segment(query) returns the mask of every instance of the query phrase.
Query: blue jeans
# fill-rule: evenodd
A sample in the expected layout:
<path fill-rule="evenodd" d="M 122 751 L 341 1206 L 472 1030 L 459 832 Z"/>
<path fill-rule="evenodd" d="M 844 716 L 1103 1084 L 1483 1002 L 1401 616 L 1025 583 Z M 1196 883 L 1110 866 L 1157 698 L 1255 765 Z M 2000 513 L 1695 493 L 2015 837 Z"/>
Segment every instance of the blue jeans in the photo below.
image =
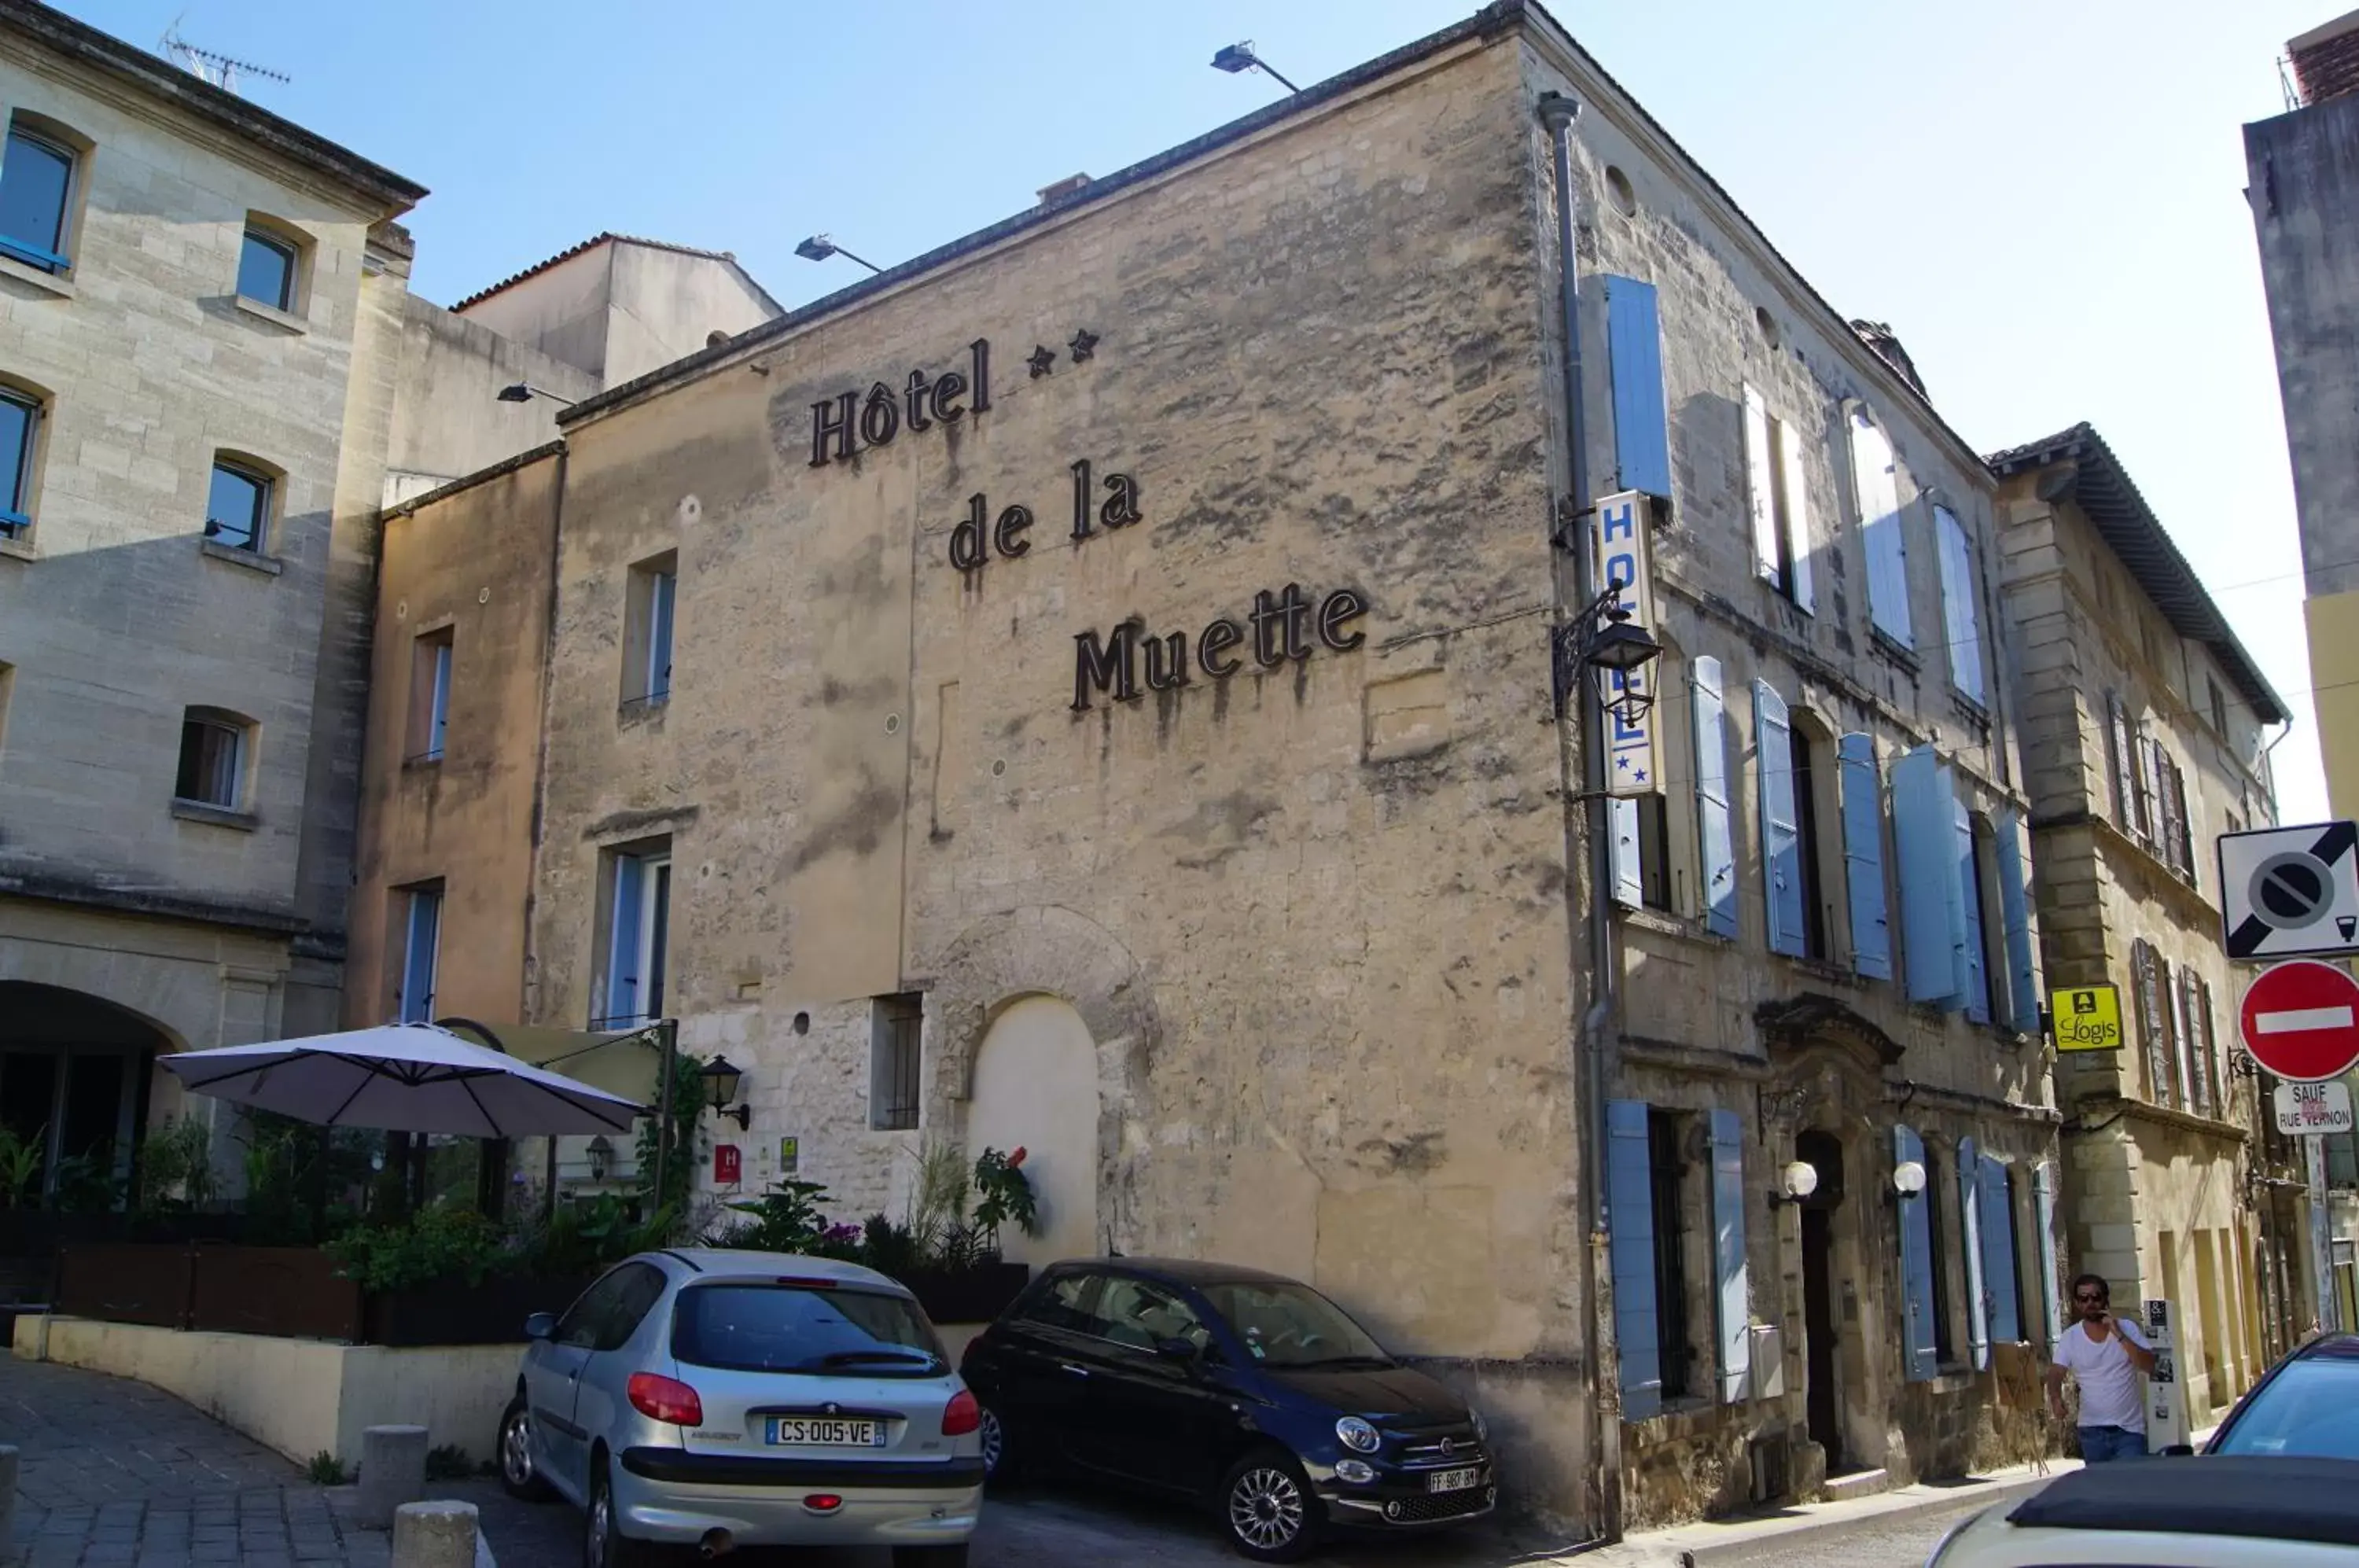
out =
<path fill-rule="evenodd" d="M 2146 1433 L 2118 1426 L 2082 1426 L 2077 1428 L 2080 1449 L 2084 1462 L 2091 1465 L 2119 1460 L 2143 1459 L 2148 1456 Z"/>

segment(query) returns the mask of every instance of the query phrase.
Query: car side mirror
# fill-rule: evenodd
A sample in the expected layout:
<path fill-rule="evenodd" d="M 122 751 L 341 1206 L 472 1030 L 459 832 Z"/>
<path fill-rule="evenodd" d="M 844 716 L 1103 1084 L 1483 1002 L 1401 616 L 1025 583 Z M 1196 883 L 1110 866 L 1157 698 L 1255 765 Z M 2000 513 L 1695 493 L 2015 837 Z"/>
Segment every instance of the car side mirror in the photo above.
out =
<path fill-rule="evenodd" d="M 540 1312 L 529 1315 L 524 1323 L 524 1333 L 527 1339 L 540 1341 L 551 1339 L 554 1334 L 557 1321 L 554 1314 L 547 1312 Z"/>
<path fill-rule="evenodd" d="M 1156 1355 L 1164 1359 L 1183 1364 L 1193 1364 L 1199 1357 L 1198 1348 L 1190 1339 L 1173 1336 L 1158 1339 L 1155 1344 Z"/>
<path fill-rule="evenodd" d="M 2185 1443 L 2175 1443 L 2167 1446 L 2159 1451 L 2160 1456 L 2194 1456 L 2195 1451 L 2191 1445 Z"/>

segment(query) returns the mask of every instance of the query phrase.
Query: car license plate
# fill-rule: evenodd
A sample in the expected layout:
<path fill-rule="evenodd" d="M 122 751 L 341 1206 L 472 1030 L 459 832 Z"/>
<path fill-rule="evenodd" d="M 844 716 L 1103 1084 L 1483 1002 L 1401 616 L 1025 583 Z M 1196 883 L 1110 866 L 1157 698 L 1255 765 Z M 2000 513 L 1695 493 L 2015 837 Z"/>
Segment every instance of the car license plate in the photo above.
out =
<path fill-rule="evenodd" d="M 1478 1485 L 1480 1475 L 1480 1467 L 1467 1467 L 1432 1473 L 1429 1478 L 1429 1492 L 1433 1493 L 1447 1493 L 1470 1489 Z"/>
<path fill-rule="evenodd" d="M 873 1447 L 881 1445 L 883 1438 L 881 1424 L 875 1421 L 831 1418 L 769 1418 L 766 1424 L 766 1440 L 769 1444 L 816 1447 Z"/>

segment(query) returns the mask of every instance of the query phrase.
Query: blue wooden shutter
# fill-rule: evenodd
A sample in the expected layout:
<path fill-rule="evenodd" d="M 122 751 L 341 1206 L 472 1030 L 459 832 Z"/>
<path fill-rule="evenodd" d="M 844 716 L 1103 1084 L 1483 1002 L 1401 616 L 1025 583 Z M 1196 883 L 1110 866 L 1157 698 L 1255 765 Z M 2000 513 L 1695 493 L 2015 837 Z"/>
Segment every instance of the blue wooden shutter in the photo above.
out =
<path fill-rule="evenodd" d="M 1978 1370 L 1988 1367 L 1990 1337 L 1982 1236 L 1983 1175 L 1975 1141 L 1970 1137 L 1961 1139 L 1958 1147 L 1957 1168 L 1962 1213 L 1961 1239 L 1965 1268 L 1969 1333 L 1973 1367 Z"/>
<path fill-rule="evenodd" d="M 1712 1189 L 1721 1393 L 1722 1402 L 1739 1403 L 1749 1396 L 1750 1319 L 1741 1119 L 1733 1110 L 1712 1109 L 1709 1120 L 1712 1162 Z"/>
<path fill-rule="evenodd" d="M 1838 752 L 1844 858 L 1846 865 L 1854 968 L 1864 976 L 1889 980 L 1894 976 L 1884 865 L 1881 787 L 1873 736 L 1854 732 L 1839 738 Z"/>
<path fill-rule="evenodd" d="M 1903 1339 L 1905 1378 L 1908 1381 L 1927 1381 L 1937 1376 L 1938 1365 L 1931 1228 L 1930 1205 L 1937 1200 L 1930 1187 L 1898 1198 L 1901 1275 L 1904 1305 Z M 1926 1161 L 1922 1140 L 1909 1127 L 1896 1125 L 1893 1132 L 1895 1166 L 1912 1161 L 1924 1168 Z"/>
<path fill-rule="evenodd" d="M 2054 1167 L 2044 1161 L 2033 1167 L 2033 1185 L 2041 1306 L 2043 1316 L 2042 1345 L 2052 1345 L 2061 1324 L 2060 1290 L 2054 1234 L 2056 1189 Z"/>
<path fill-rule="evenodd" d="M 618 1024 L 640 1022 L 639 934 L 643 920 L 644 865 L 636 856 L 623 854 L 614 858 L 614 902 L 608 960 L 606 1018 Z"/>
<path fill-rule="evenodd" d="M 1888 439 L 1861 410 L 1853 410 L 1850 419 L 1851 452 L 1854 487 L 1868 568 L 1868 593 L 1872 626 L 1903 648 L 1914 647 L 1908 599 L 1904 530 L 1898 498 L 1896 460 Z"/>
<path fill-rule="evenodd" d="M 1731 940 L 1738 937 L 1739 926 L 1721 663 L 1717 659 L 1705 655 L 1691 660 L 1695 737 L 1696 783 L 1703 902 L 1710 933 Z"/>
<path fill-rule="evenodd" d="M 1767 943 L 1772 952 L 1799 956 L 1805 952 L 1801 866 L 1789 723 L 1785 701 L 1767 682 L 1756 680 L 1753 691 Z"/>
<path fill-rule="evenodd" d="M 1954 805 L 1947 769 L 1940 766 L 1930 746 L 1904 753 L 1892 766 L 1893 818 L 1902 902 L 1902 930 L 1909 1000 L 1953 1008 L 1962 1002 L 1952 935 L 1958 899 L 1958 861 L 1955 854 Z"/>
<path fill-rule="evenodd" d="M 1614 901 L 1629 908 L 1640 908 L 1644 902 L 1639 801 L 1632 798 L 1620 798 L 1608 800 L 1613 895 Z"/>
<path fill-rule="evenodd" d="M 1609 274 L 1604 279 L 1611 379 L 1619 487 L 1669 498 L 1671 495 L 1665 395 L 1657 291 L 1651 284 Z M 1580 505 L 1587 506 L 1592 497 L 1580 497 Z"/>
<path fill-rule="evenodd" d="M 432 1022 L 439 955 L 439 928 L 441 901 L 440 893 L 422 890 L 408 894 L 404 964 L 401 989 L 397 1004 L 399 1022 Z"/>
<path fill-rule="evenodd" d="M 1989 1298 L 1989 1333 L 1993 1343 L 2015 1343 L 2024 1338 L 2020 1323 L 2011 1188 L 2006 1163 L 1985 1154 L 1982 1160 L 1983 1203 L 1982 1226 L 1984 1283 Z"/>
<path fill-rule="evenodd" d="M 1610 1101 L 1607 1105 L 1607 1185 L 1610 1258 L 1624 1419 L 1644 1421 L 1660 1413 L 1662 1391 L 1656 1290 L 1656 1271 L 1647 1104 L 1635 1101 Z"/>
<path fill-rule="evenodd" d="M 2030 904 L 2021 819 L 2012 807 L 2000 807 L 1994 811 L 1995 846 L 2009 974 L 2010 1025 L 2020 1033 L 2036 1035 L 2039 1030 L 2040 999 L 2028 919 Z"/>
<path fill-rule="evenodd" d="M 1786 588 L 1794 604 L 1807 612 L 1815 609 L 1810 561 L 1811 549 L 1805 472 L 1801 444 L 1792 425 L 1781 420 L 1776 427 L 1785 506 L 1784 526 L 1791 578 Z"/>
<path fill-rule="evenodd" d="M 439 758 L 443 755 L 446 742 L 453 648 L 451 642 L 445 641 L 433 645 L 432 680 L 427 755 Z"/>
<path fill-rule="evenodd" d="M 1746 495 L 1757 576 L 1784 591 L 1787 584 L 1781 567 L 1781 530 L 1776 498 L 1777 470 L 1766 400 L 1758 390 L 1748 385 L 1742 387 L 1742 425 L 1746 473 Z"/>
<path fill-rule="evenodd" d="M 1957 886 L 1959 895 L 1952 911 L 1953 948 L 1956 981 L 1964 999 L 1964 1009 L 1971 1021 L 1988 1024 L 1991 1017 L 1985 964 L 1979 876 L 1972 818 L 1964 803 L 1952 796 L 1951 802 L 1959 869 Z"/>
<path fill-rule="evenodd" d="M 1953 688 L 1979 705 L 1985 701 L 1984 655 L 1979 629 L 1978 579 L 1970 540 L 1961 521 L 1948 507 L 1936 505 L 1934 511 L 1945 632 Z"/>

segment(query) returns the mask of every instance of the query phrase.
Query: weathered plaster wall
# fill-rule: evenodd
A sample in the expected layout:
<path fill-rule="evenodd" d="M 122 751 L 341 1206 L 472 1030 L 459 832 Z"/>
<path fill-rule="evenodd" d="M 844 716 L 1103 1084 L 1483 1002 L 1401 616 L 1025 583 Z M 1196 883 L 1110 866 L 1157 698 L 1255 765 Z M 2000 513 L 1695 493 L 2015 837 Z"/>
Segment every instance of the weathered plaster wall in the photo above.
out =
<path fill-rule="evenodd" d="M 533 852 L 538 729 L 545 687 L 551 569 L 564 465 L 562 451 L 548 450 L 386 515 L 378 581 L 367 749 L 372 758 L 353 908 L 344 1018 L 354 1027 L 394 1017 L 404 940 L 401 888 L 439 880 L 444 890 L 436 1011 L 495 1024 L 520 1021 Z M 440 760 L 423 760 L 413 735 L 419 637 L 446 629 L 451 634 L 451 675 L 444 751 Z"/>
<path fill-rule="evenodd" d="M 455 314 L 414 296 L 405 297 L 398 382 L 390 430 L 383 505 L 389 507 L 555 438 L 560 402 L 539 397 L 519 404 L 498 401 L 500 389 L 520 382 L 575 402 L 593 395 L 603 384 L 598 376 L 506 338 L 477 320 Z"/>

